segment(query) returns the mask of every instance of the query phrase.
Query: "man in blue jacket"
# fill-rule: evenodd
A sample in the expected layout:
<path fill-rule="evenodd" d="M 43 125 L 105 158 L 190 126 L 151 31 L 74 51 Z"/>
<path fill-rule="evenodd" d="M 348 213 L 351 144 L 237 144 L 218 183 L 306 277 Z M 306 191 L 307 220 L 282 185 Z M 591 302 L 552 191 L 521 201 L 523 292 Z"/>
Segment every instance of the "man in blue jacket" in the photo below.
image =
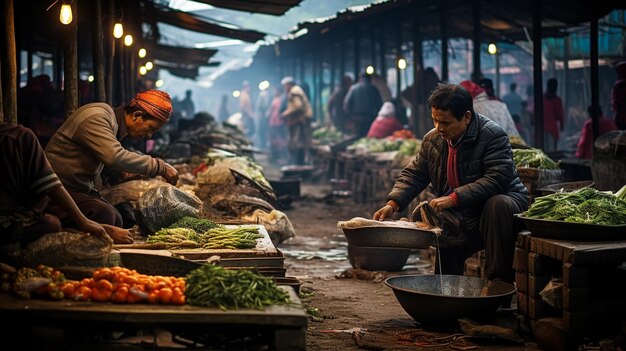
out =
<path fill-rule="evenodd" d="M 421 150 L 412 162 L 401 173 L 389 195 L 387 204 L 374 214 L 374 219 L 383 220 L 391 217 L 393 213 L 404 209 L 431 182 L 438 197 L 428 202 L 443 218 L 443 234 L 440 239 L 441 269 L 444 274 L 463 275 L 465 260 L 477 251 L 485 249 L 486 259 L 485 269 L 488 280 L 498 279 L 510 282 L 515 278 L 512 266 L 516 232 L 513 214 L 525 211 L 528 206 L 528 193 L 517 174 L 508 137 L 501 127 L 489 119 L 474 112 L 471 94 L 461 86 L 452 84 L 441 84 L 433 90 L 428 100 L 435 128 L 424 136 Z"/>

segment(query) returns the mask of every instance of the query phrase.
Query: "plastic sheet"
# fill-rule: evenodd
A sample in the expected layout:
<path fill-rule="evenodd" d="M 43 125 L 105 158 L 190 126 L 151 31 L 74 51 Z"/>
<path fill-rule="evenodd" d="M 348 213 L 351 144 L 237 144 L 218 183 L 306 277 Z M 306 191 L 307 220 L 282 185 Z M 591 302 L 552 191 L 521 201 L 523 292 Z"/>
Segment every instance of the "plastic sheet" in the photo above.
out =
<path fill-rule="evenodd" d="M 135 204 L 135 209 L 137 222 L 142 232 L 150 234 L 170 225 L 176 221 L 186 216 L 198 217 L 202 206 L 202 201 L 196 197 L 185 192 L 170 185 L 167 185 L 152 189 L 143 194 Z"/>

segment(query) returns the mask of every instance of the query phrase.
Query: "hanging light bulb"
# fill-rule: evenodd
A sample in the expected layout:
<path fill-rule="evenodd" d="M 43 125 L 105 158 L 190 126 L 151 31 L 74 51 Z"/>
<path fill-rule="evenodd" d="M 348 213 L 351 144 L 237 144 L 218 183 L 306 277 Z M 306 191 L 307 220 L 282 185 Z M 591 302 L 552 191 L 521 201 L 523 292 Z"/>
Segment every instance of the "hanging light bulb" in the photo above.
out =
<path fill-rule="evenodd" d="M 72 11 L 71 6 L 70 4 L 63 3 L 61 7 L 60 13 L 60 17 L 59 18 L 61 23 L 67 25 L 71 23 L 73 19 Z"/>
<path fill-rule="evenodd" d="M 115 23 L 113 30 L 113 35 L 114 37 L 119 39 L 120 38 L 123 36 L 123 27 L 121 23 Z"/>
<path fill-rule="evenodd" d="M 406 69 L 407 65 L 407 63 L 405 59 L 404 58 L 400 58 L 398 61 L 398 67 L 401 71 L 402 70 Z"/>
<path fill-rule="evenodd" d="M 497 48 L 496 44 L 492 43 L 491 42 L 488 46 L 488 52 L 492 55 L 498 54 L 497 53 Z"/>
<path fill-rule="evenodd" d="M 131 46 L 133 43 L 133 39 L 132 35 L 129 34 L 124 37 L 124 42 L 125 46 Z"/>
<path fill-rule="evenodd" d="M 151 61 L 147 61 L 149 62 L 146 62 L 145 66 L 148 71 L 153 69 L 153 63 Z"/>
<path fill-rule="evenodd" d="M 144 58 L 147 54 L 147 52 L 145 48 L 140 48 L 138 52 L 138 57 L 140 58 Z"/>
<path fill-rule="evenodd" d="M 147 72 L 147 68 L 145 66 L 141 66 L 139 69 L 140 76 L 141 75 L 145 75 Z"/>
<path fill-rule="evenodd" d="M 89 75 L 88 78 L 88 82 L 93 82 L 95 79 L 96 78 L 92 75 Z"/>
<path fill-rule="evenodd" d="M 155 84 L 156 87 L 159 88 L 163 86 L 164 82 L 164 81 L 160 79 L 156 81 Z"/>
<path fill-rule="evenodd" d="M 374 67 L 370 65 L 371 66 L 367 66 L 366 70 L 366 74 L 371 75 L 375 72 L 375 71 Z"/>

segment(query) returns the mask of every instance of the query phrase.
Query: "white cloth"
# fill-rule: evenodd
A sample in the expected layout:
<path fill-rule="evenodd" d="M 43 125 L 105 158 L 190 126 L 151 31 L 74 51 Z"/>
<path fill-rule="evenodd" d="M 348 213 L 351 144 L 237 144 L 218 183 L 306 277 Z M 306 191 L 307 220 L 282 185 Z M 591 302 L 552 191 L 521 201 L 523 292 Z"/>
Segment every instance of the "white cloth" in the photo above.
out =
<path fill-rule="evenodd" d="M 473 99 L 473 104 L 475 112 L 487 117 L 502 127 L 509 136 L 517 136 L 521 138 L 510 113 L 507 107 L 503 102 L 496 100 L 490 100 L 485 92 L 482 92 Z"/>

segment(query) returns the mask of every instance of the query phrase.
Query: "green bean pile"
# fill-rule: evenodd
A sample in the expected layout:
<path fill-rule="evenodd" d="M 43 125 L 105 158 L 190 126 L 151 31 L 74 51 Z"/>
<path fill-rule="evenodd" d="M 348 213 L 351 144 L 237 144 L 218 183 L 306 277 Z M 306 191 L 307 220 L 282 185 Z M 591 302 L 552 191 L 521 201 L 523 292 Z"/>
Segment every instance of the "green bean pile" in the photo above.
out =
<path fill-rule="evenodd" d="M 540 149 L 530 148 L 532 149 L 513 149 L 513 156 L 516 166 L 521 167 L 528 167 L 544 169 L 558 169 L 557 164 L 551 159 Z"/>
<path fill-rule="evenodd" d="M 192 229 L 199 233 L 203 233 L 213 228 L 219 227 L 220 225 L 208 219 L 198 218 L 186 216 L 171 224 L 168 228 L 183 228 Z"/>
<path fill-rule="evenodd" d="M 262 238 L 264 236 L 258 233 L 258 227 L 252 226 L 242 226 L 232 229 L 223 227 L 219 227 L 211 229 L 206 232 L 201 236 L 200 241 L 201 246 L 206 249 L 216 249 L 220 248 L 233 249 L 248 249 L 256 247 L 257 243 L 256 239 Z"/>
<path fill-rule="evenodd" d="M 268 306 L 278 304 L 289 304 L 289 297 L 287 292 L 279 288 L 272 279 L 247 270 L 228 270 L 223 267 L 207 264 L 189 273 L 186 277 L 186 283 L 185 294 L 187 303 L 207 307 L 218 307 L 223 310 L 245 308 L 263 309 Z"/>
<path fill-rule="evenodd" d="M 199 248 L 210 249 L 250 249 L 257 246 L 257 239 L 264 237 L 259 232 L 257 226 L 244 226 L 232 228 L 227 228 L 223 226 L 219 226 L 198 234 L 194 229 L 184 228 L 165 228 L 148 237 L 147 242 L 152 243 L 164 244 L 167 249 Z"/>
<path fill-rule="evenodd" d="M 583 223 L 588 223 L 606 225 L 621 225 L 626 224 L 626 202 L 609 192 L 602 192 L 592 188 L 584 188 L 571 192 L 559 192 L 549 195 L 536 198 L 534 203 L 530 207 L 524 214 L 524 216 L 531 218 Z"/>

